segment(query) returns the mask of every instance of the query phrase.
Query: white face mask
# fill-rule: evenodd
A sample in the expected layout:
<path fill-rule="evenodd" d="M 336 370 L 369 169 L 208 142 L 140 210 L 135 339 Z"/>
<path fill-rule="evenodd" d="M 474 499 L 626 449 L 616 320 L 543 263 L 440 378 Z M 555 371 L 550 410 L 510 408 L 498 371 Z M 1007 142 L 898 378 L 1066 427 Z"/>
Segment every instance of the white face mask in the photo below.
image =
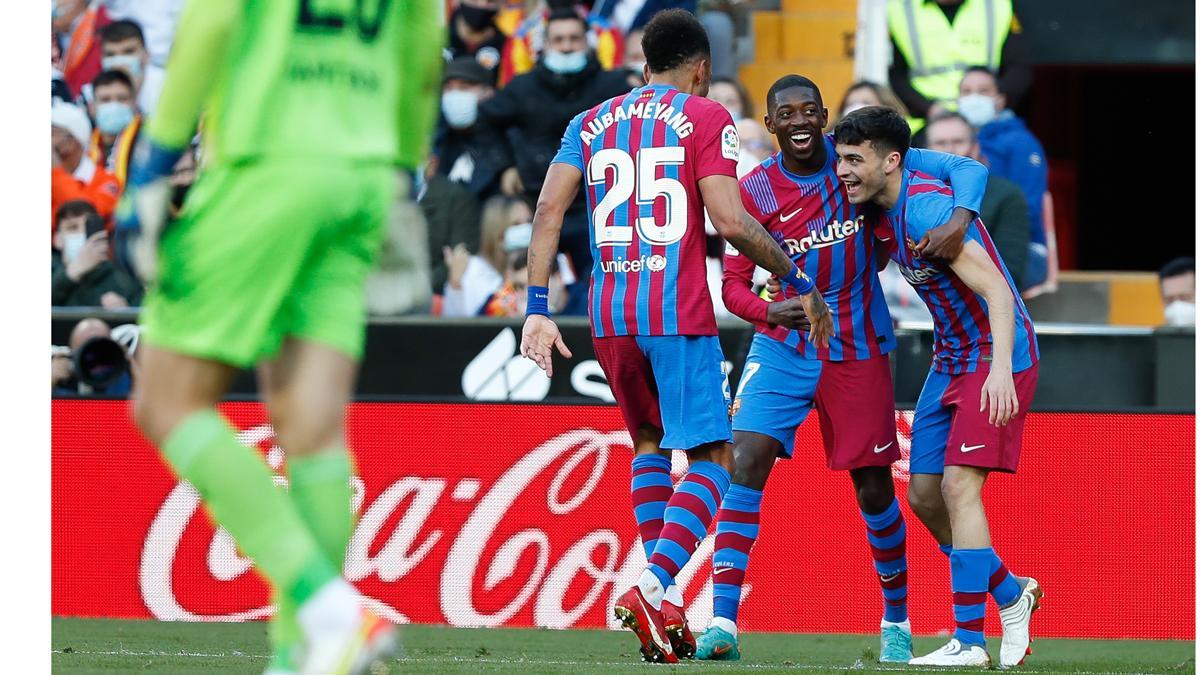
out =
<path fill-rule="evenodd" d="M 1196 307 L 1195 303 L 1180 300 L 1176 300 L 1167 305 L 1164 311 L 1167 325 L 1172 326 L 1194 326 L 1196 323 Z"/>
<path fill-rule="evenodd" d="M 997 115 L 995 98 L 979 94 L 971 94 L 958 98 L 959 111 L 967 121 L 976 127 L 980 127 L 994 120 Z"/>
<path fill-rule="evenodd" d="M 84 246 L 86 242 L 86 233 L 73 233 L 63 235 L 62 240 L 63 245 L 62 254 L 64 262 L 70 262 L 77 256 Z"/>
<path fill-rule="evenodd" d="M 453 90 L 442 93 L 441 108 L 448 125 L 457 129 L 469 128 L 475 124 L 478 114 L 478 95 L 474 92 L 459 90 Z"/>

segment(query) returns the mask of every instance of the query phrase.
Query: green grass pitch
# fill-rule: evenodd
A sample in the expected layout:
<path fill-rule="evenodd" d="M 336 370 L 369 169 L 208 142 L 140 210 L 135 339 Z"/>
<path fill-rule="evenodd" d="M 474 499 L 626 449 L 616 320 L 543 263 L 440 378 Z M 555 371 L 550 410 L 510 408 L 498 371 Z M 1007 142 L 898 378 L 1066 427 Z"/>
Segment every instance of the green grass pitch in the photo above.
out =
<path fill-rule="evenodd" d="M 494 629 L 459 629 L 430 626 L 407 626 L 402 629 L 405 659 L 388 661 L 386 673 L 462 673 L 499 672 L 536 674 L 547 673 L 620 673 L 675 672 L 753 673 L 960 672 L 949 670 L 875 664 L 878 636 L 862 635 L 745 634 L 742 639 L 743 661 L 736 663 L 687 662 L 676 666 L 655 666 L 637 661 L 636 638 L 627 632 Z M 54 673 L 260 673 L 267 664 L 266 624 L 178 623 L 57 618 L 52 620 L 52 664 Z M 1027 675 L 1046 673 L 1192 673 L 1195 669 L 1193 641 L 1116 641 L 1043 639 L 1034 643 L 1034 654 L 1018 672 Z M 946 638 L 917 638 L 915 647 L 918 654 L 938 648 Z M 998 658 L 999 638 L 988 641 L 994 659 Z"/>

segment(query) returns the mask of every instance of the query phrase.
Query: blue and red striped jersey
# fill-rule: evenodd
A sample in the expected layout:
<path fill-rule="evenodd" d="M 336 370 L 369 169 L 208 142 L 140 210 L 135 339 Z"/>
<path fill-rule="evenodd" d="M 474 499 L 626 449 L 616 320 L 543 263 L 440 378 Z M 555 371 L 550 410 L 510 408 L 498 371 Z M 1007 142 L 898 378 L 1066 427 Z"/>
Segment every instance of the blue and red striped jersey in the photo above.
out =
<path fill-rule="evenodd" d="M 589 232 L 594 260 L 590 285 L 590 318 L 595 337 L 631 335 L 716 335 L 716 322 L 706 280 L 704 210 L 698 181 L 713 174 L 735 177 L 739 140 L 731 116 L 720 104 L 664 85 L 648 85 L 602 103 L 578 115 L 569 124 L 554 162 L 567 163 L 581 170 L 589 211 Z"/>
<path fill-rule="evenodd" d="M 784 167 L 781 153 L 776 153 L 741 179 L 743 205 L 773 236 L 822 293 L 834 316 L 834 336 L 828 348 L 816 348 L 798 331 L 767 323 L 767 304 L 750 290 L 755 265 L 731 247 L 726 251 L 722 296 L 729 311 L 755 324 L 757 331 L 794 347 L 804 355 L 825 360 L 861 360 L 890 352 L 896 346 L 891 321 L 875 265 L 876 243 L 871 231 L 880 211 L 874 207 L 868 212 L 848 202 L 842 182 L 837 178 L 835 145 L 831 134 L 824 137 L 827 161 L 820 171 L 808 176 L 795 175 Z M 969 158 L 912 148 L 906 157 L 907 165 L 951 181 L 957 187 L 954 204 L 978 213 L 986 185 L 987 169 Z M 795 293 L 788 287 L 783 297 L 792 297 Z"/>
<path fill-rule="evenodd" d="M 935 330 L 933 370 L 950 375 L 976 371 L 981 362 L 990 360 L 992 353 L 992 336 L 985 299 L 966 285 L 946 263 L 929 261 L 915 256 L 909 245 L 919 242 L 925 232 L 947 221 L 953 208 L 953 191 L 942 182 L 925 174 L 904 168 L 900 196 L 896 204 L 885 215 L 876 231 L 876 236 L 888 246 L 891 258 L 898 264 L 901 272 L 926 303 L 934 320 Z M 1014 299 L 1014 318 L 1015 330 L 1012 363 L 1013 372 L 1023 371 L 1038 361 L 1039 351 L 1032 321 L 1017 289 L 982 221 L 976 218 L 968 228 L 967 239 L 979 243 L 1005 277 Z"/>
<path fill-rule="evenodd" d="M 768 230 L 805 274 L 812 278 L 828 304 L 834 320 L 834 334 L 827 348 L 818 348 L 796 330 L 766 323 L 766 304 L 748 288 L 756 265 L 731 247 L 726 249 L 723 298 L 731 312 L 755 322 L 756 330 L 799 350 L 803 355 L 828 361 L 861 360 L 889 353 L 896 345 L 890 316 L 877 273 L 874 239 L 865 215 L 847 200 L 843 187 L 834 170 L 833 140 L 824 137 L 830 161 L 823 170 L 804 177 L 786 170 L 778 152 L 740 179 L 742 199 L 746 210 Z M 786 286 L 783 298 L 793 297 L 796 291 Z"/>

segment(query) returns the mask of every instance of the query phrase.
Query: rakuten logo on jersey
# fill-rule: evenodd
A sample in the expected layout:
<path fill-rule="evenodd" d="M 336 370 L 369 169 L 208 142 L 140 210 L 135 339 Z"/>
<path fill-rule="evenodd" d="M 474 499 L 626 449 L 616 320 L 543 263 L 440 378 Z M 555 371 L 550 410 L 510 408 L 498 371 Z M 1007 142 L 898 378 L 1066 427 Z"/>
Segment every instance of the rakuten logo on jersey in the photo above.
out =
<path fill-rule="evenodd" d="M 864 216 L 860 216 L 853 221 L 839 221 L 835 220 L 827 224 L 823 229 L 811 232 L 803 238 L 797 239 L 785 239 L 784 244 L 789 256 L 801 255 L 809 250 L 831 246 L 852 237 L 862 230 L 864 223 Z"/>
<path fill-rule="evenodd" d="M 605 273 L 639 273 L 644 269 L 654 272 L 659 272 L 665 269 L 667 262 L 664 256 L 656 254 L 649 256 L 643 256 L 633 259 L 621 259 L 605 261 L 601 261 L 601 270 Z"/>
<path fill-rule="evenodd" d="M 941 273 L 936 267 L 912 268 L 902 265 L 898 265 L 901 274 L 913 285 L 920 285 L 929 281 Z"/>

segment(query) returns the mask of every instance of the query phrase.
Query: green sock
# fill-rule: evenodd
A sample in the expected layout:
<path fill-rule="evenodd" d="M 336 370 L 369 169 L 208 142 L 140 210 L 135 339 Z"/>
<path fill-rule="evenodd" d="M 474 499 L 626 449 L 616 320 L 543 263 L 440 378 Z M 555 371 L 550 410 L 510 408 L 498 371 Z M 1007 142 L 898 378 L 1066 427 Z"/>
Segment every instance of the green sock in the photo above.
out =
<path fill-rule="evenodd" d="M 291 500 L 327 559 L 339 570 L 343 568 L 346 549 L 353 531 L 354 520 L 351 507 L 352 489 L 350 484 L 351 466 L 349 455 L 344 448 L 335 448 L 307 456 L 288 458 L 289 492 Z M 278 609 L 270 628 L 270 637 L 279 661 L 288 662 L 294 647 L 302 638 L 296 615 L 297 605 L 285 597 L 278 596 L 276 600 Z"/>
<path fill-rule="evenodd" d="M 255 451 L 238 443 L 231 428 L 213 409 L 192 414 L 174 429 L 162 448 L 164 454 L 179 476 L 193 485 L 201 495 L 215 521 L 226 528 L 241 550 L 248 555 L 281 596 L 299 606 L 326 583 L 340 575 L 323 554 L 288 496 L 274 485 L 271 472 Z"/>

